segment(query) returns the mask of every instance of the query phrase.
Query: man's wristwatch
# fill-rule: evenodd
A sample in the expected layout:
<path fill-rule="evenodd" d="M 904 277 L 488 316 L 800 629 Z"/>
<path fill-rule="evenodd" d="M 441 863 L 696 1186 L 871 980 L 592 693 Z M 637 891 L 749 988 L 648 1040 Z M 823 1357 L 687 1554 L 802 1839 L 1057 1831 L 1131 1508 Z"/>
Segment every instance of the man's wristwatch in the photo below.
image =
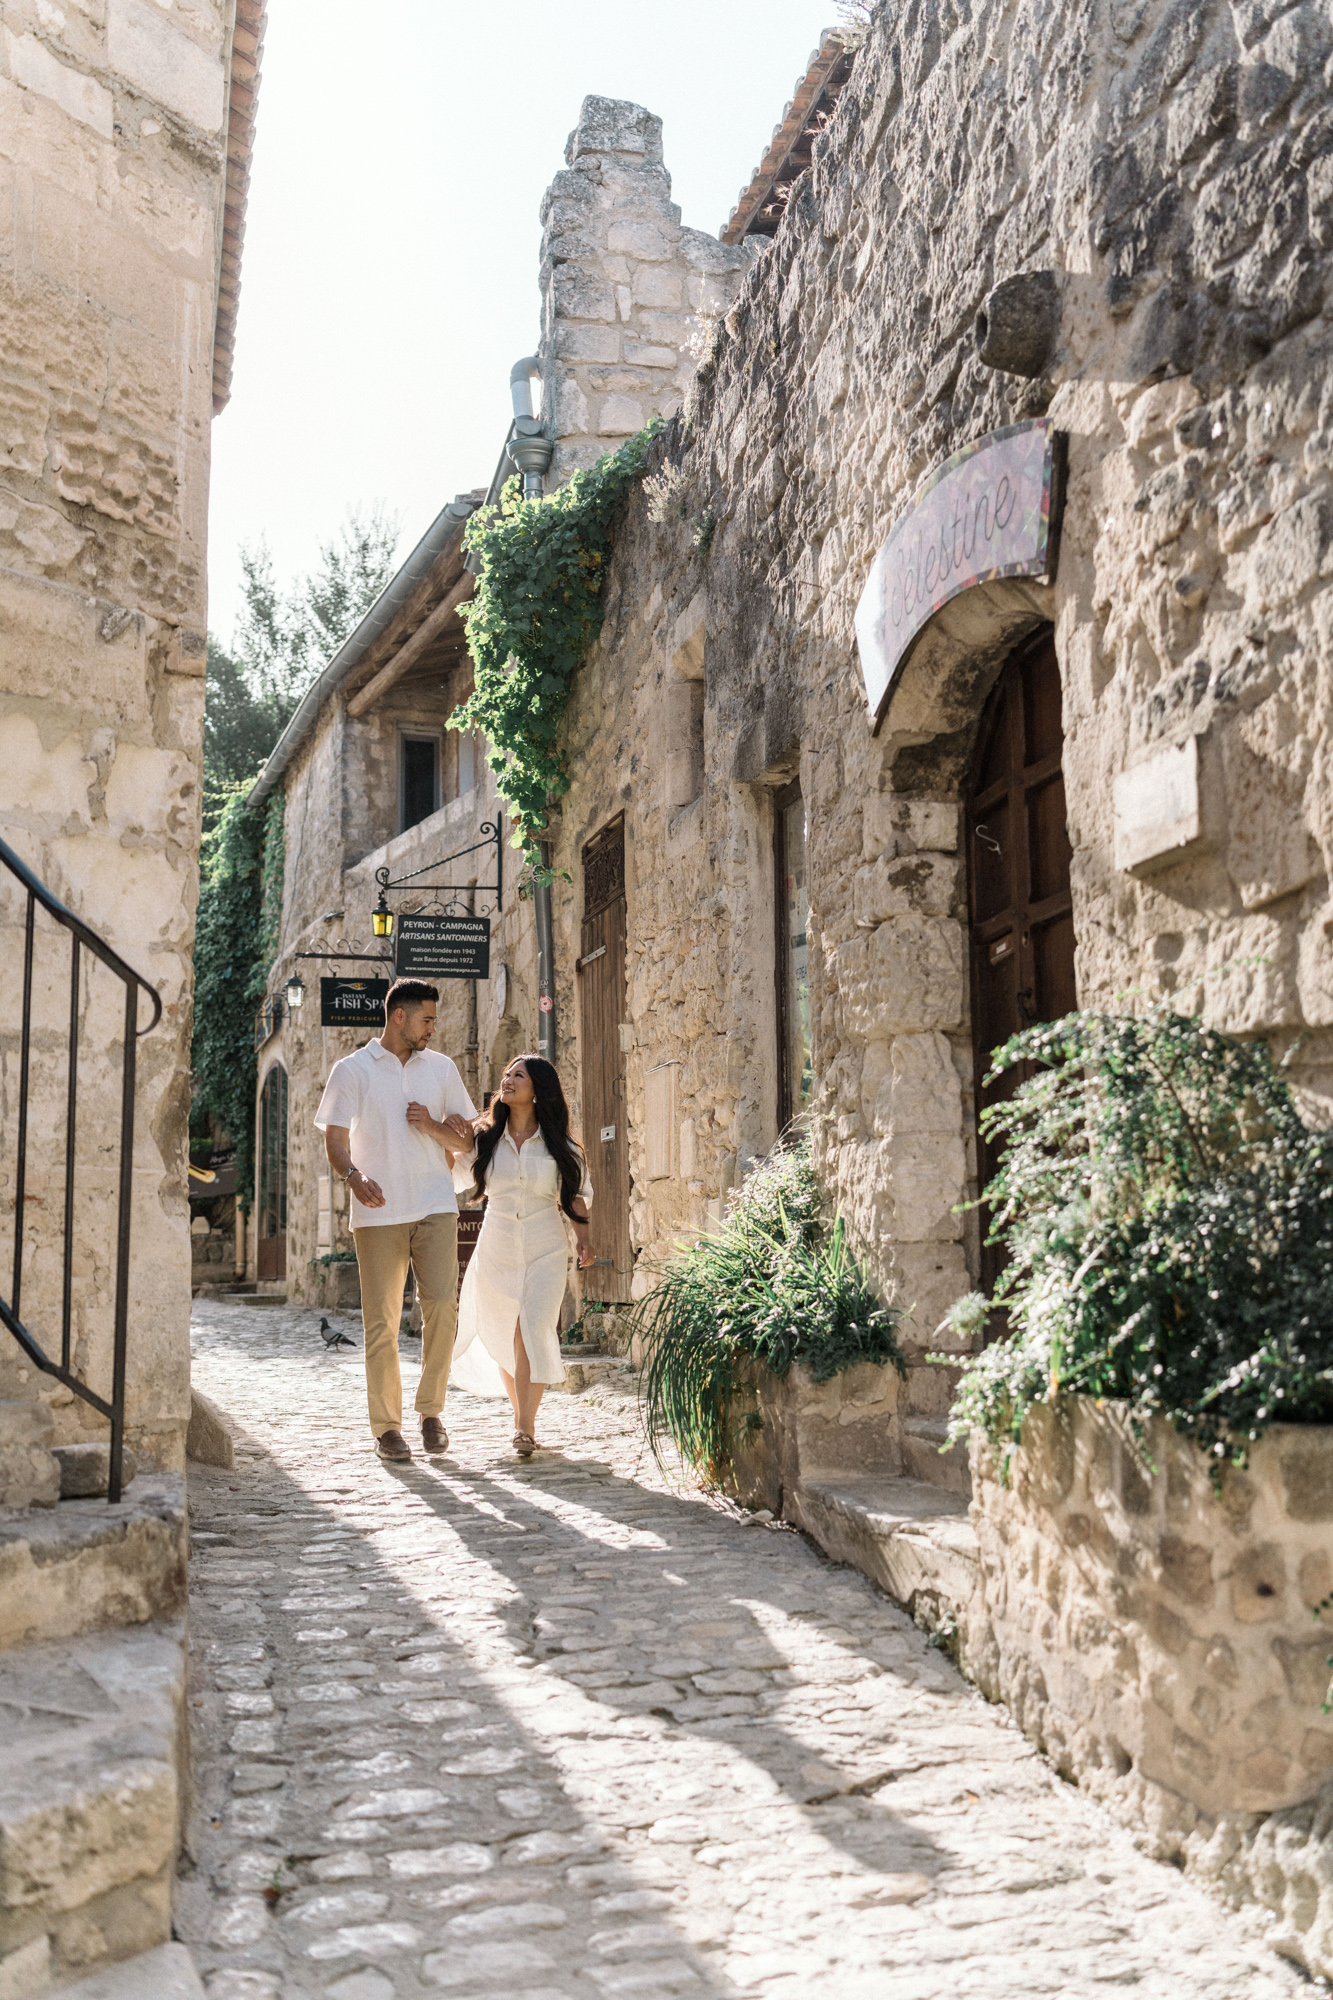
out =
<path fill-rule="evenodd" d="M 354 1166 L 351 1166 L 346 1174 L 342 1176 L 343 1184 L 347 1184 L 360 1170 Z"/>

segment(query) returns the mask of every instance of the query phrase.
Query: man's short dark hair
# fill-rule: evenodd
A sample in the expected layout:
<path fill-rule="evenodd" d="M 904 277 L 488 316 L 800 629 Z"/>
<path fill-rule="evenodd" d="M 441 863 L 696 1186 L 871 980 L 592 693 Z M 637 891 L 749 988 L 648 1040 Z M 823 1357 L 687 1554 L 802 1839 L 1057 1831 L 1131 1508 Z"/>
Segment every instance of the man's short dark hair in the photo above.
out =
<path fill-rule="evenodd" d="M 385 998 L 385 1025 L 388 1025 L 393 1011 L 400 1007 L 410 1010 L 427 1002 L 434 1002 L 438 1004 L 439 996 L 438 988 L 423 980 L 411 978 L 399 978 L 391 984 Z"/>

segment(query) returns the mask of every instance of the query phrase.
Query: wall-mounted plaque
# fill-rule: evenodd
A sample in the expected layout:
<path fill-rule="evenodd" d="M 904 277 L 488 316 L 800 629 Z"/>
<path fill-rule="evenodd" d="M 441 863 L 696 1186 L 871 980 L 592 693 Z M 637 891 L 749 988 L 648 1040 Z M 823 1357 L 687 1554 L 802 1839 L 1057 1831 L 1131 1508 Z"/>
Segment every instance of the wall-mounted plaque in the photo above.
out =
<path fill-rule="evenodd" d="M 966 588 L 996 579 L 1019 576 L 1055 579 L 1064 484 L 1065 436 L 1043 418 L 998 429 L 949 457 L 925 479 L 894 526 L 875 561 L 857 609 L 855 621 L 860 659 L 872 724 L 878 727 L 894 684 L 914 640 L 931 617 Z"/>
<path fill-rule="evenodd" d="M 389 983 L 387 979 L 369 978 L 322 977 L 320 981 L 321 1007 L 321 1025 L 327 1027 L 367 1027 L 378 1029 L 384 1022 L 383 1006 Z"/>
<path fill-rule="evenodd" d="M 489 979 L 490 918 L 486 917 L 430 914 L 402 914 L 397 917 L 395 928 L 395 960 L 397 976 L 430 979 Z"/>

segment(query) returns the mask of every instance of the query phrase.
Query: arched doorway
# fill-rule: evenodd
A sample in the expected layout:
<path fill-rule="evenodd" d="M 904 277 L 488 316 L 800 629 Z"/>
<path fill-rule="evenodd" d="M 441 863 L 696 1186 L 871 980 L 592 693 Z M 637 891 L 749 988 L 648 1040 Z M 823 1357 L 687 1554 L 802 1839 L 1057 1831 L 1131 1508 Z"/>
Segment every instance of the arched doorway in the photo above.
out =
<path fill-rule="evenodd" d="M 282 1064 L 276 1062 L 268 1071 L 261 1089 L 259 1127 L 259 1172 L 257 1234 L 257 1277 L 259 1281 L 282 1279 L 286 1276 L 288 1075 Z"/>
<path fill-rule="evenodd" d="M 984 709 L 966 794 L 971 953 L 972 1019 L 977 1111 L 1013 1093 L 1022 1076 L 1014 1069 L 989 1087 L 983 1084 L 993 1050 L 1024 1026 L 1061 1017 L 1076 1008 L 1075 951 L 1064 779 L 1061 682 L 1051 626 L 1044 625 L 1017 647 L 1004 664 Z M 978 1187 L 982 1194 L 996 1167 L 995 1149 L 978 1136 Z M 983 1243 L 981 1277 L 988 1292 L 1003 1263 L 1002 1252 Z"/>

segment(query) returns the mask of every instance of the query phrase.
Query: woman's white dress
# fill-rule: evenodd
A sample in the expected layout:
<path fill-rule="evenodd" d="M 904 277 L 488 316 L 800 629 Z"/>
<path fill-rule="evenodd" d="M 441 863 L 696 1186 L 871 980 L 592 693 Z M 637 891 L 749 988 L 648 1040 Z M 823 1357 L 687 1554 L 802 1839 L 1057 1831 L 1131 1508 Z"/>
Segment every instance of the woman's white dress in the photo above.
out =
<path fill-rule="evenodd" d="M 559 1205 L 559 1171 L 539 1131 L 518 1148 L 506 1129 L 493 1154 L 487 1177 L 487 1205 L 479 1237 L 462 1284 L 451 1378 L 453 1385 L 479 1395 L 504 1396 L 500 1367 L 514 1374 L 516 1323 L 521 1330 L 533 1382 L 554 1383 L 565 1378 L 559 1347 L 559 1316 L 566 1289 L 571 1251 L 571 1234 Z M 459 1193 L 471 1191 L 474 1152 L 455 1160 L 454 1179 Z M 584 1204 L 591 1202 L 593 1190 L 585 1172 L 581 1193 Z"/>

